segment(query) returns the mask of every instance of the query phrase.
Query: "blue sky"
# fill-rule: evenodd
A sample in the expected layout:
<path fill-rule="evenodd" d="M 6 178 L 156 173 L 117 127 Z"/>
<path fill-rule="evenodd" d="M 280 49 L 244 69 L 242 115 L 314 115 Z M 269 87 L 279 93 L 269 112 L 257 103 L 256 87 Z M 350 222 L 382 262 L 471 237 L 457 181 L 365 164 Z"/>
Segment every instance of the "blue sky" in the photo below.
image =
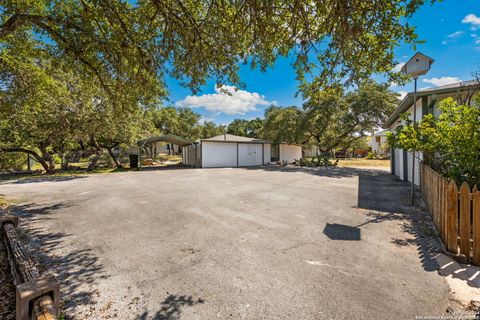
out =
<path fill-rule="evenodd" d="M 480 69 L 480 0 L 445 0 L 432 5 L 428 4 L 419 9 L 414 16 L 407 22 L 417 27 L 417 33 L 420 39 L 427 42 L 417 46 L 417 50 L 435 59 L 434 63 L 429 73 L 419 79 L 418 85 L 420 89 L 472 78 L 471 74 L 473 70 Z M 203 88 L 201 93 L 193 97 L 189 90 L 182 87 L 172 79 L 167 82 L 170 90 L 170 100 L 178 105 L 189 106 L 202 115 L 203 119 L 212 120 L 219 124 L 225 124 L 236 118 L 250 119 L 256 117 L 263 117 L 264 109 L 272 103 L 284 106 L 302 104 L 301 97 L 295 97 L 298 83 L 295 79 L 295 74 L 291 66 L 291 58 L 280 58 L 273 67 L 265 73 L 242 66 L 240 72 L 241 80 L 247 86 L 240 92 L 228 87 L 234 94 L 230 96 L 215 91 L 215 83 L 211 82 Z M 408 45 L 401 45 L 395 51 L 396 61 L 405 62 L 416 52 Z M 402 87 L 392 87 L 392 90 L 403 93 L 413 90 L 413 84 Z"/>

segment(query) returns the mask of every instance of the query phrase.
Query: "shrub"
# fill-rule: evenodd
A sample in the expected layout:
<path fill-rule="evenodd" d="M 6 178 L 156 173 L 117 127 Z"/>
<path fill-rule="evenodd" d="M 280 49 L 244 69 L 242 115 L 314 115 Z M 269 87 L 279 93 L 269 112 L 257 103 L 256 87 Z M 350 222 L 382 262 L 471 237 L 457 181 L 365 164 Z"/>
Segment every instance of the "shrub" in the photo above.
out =
<path fill-rule="evenodd" d="M 15 170 L 20 170 L 24 169 L 27 165 L 27 158 L 26 154 L 22 153 L 12 152 L 13 153 L 7 152 L 0 152 L 0 172 L 2 171 Z"/>
<path fill-rule="evenodd" d="M 336 166 L 338 165 L 339 159 L 334 160 L 336 161 L 331 160 L 329 156 L 325 155 L 321 156 L 313 157 L 309 159 L 301 159 L 297 160 L 297 159 L 294 160 L 294 164 L 298 166 L 317 167 L 321 167 Z"/>
<path fill-rule="evenodd" d="M 398 127 L 395 134 L 389 134 L 388 139 L 394 146 L 411 151 L 415 150 L 423 152 L 425 162 L 444 176 L 455 181 L 460 184 L 465 181 L 472 186 L 480 183 L 480 110 L 478 106 L 460 105 L 451 98 L 447 98 L 439 104 L 440 115 L 437 119 L 433 114 L 426 115 L 419 123 L 413 125 L 408 121 L 406 126 Z"/>

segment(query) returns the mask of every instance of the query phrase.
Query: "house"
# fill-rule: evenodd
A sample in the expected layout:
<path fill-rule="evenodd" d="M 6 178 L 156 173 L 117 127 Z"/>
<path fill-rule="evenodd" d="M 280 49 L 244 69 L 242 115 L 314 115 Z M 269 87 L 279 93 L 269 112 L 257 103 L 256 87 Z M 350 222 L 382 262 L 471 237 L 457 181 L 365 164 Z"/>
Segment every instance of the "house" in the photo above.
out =
<path fill-rule="evenodd" d="M 387 139 L 387 130 L 383 130 L 373 134 L 367 138 L 367 143 L 370 148 L 371 148 L 371 152 L 381 156 L 385 156 L 389 153 Z"/>
<path fill-rule="evenodd" d="M 416 119 L 419 121 L 427 114 L 433 114 L 437 117 L 440 113 L 438 107 L 439 102 L 446 98 L 451 97 L 467 103 L 475 91 L 479 90 L 479 81 L 475 80 L 470 81 L 459 82 L 437 87 L 425 89 L 417 91 L 417 100 L 415 104 Z M 412 164 L 413 162 L 412 153 L 398 148 L 391 148 L 391 172 L 402 180 L 411 182 L 413 175 Z M 411 92 L 405 96 L 396 109 L 383 125 L 383 128 L 393 133 L 397 127 L 405 125 L 406 121 L 401 118 L 402 114 L 408 113 L 408 119 L 413 120 L 414 100 L 414 94 Z M 416 185 L 420 185 L 420 164 L 422 160 L 422 154 L 417 152 L 415 161 L 415 178 L 414 180 Z"/>
<path fill-rule="evenodd" d="M 267 164 L 273 164 L 278 162 L 291 163 L 296 159 L 302 159 L 302 145 L 284 144 L 282 143 L 278 144 L 264 140 L 227 134 L 224 134 L 207 139 L 202 139 L 193 144 L 183 146 L 182 151 L 183 163 L 190 166 L 207 168 L 216 167 L 236 167 L 259 166 Z"/>

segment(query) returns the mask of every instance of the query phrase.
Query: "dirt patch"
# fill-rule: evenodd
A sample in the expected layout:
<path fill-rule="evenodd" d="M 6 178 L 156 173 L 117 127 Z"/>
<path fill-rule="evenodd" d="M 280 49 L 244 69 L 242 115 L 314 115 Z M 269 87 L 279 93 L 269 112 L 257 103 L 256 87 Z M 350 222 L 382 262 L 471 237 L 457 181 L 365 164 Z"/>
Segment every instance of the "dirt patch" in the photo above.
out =
<path fill-rule="evenodd" d="M 12 276 L 11 276 L 9 263 L 7 257 L 7 253 L 3 244 L 0 244 L 0 319 L 4 320 L 15 319 L 15 288 Z"/>

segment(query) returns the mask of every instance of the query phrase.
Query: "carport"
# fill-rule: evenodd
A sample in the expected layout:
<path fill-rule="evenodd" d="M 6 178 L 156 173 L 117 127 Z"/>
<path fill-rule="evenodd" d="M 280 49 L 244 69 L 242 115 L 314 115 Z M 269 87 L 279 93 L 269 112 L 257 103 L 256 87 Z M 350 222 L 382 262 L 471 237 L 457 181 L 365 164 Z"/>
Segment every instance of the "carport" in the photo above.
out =
<path fill-rule="evenodd" d="M 168 134 L 166 135 L 158 136 L 154 136 L 144 139 L 137 141 L 137 144 L 139 148 L 139 169 L 141 170 L 142 166 L 142 162 L 141 160 L 143 149 L 145 146 L 154 144 L 158 142 L 164 142 L 173 144 L 182 147 L 192 145 L 196 145 L 196 142 L 173 134 Z M 184 160 L 182 155 L 183 162 Z"/>

